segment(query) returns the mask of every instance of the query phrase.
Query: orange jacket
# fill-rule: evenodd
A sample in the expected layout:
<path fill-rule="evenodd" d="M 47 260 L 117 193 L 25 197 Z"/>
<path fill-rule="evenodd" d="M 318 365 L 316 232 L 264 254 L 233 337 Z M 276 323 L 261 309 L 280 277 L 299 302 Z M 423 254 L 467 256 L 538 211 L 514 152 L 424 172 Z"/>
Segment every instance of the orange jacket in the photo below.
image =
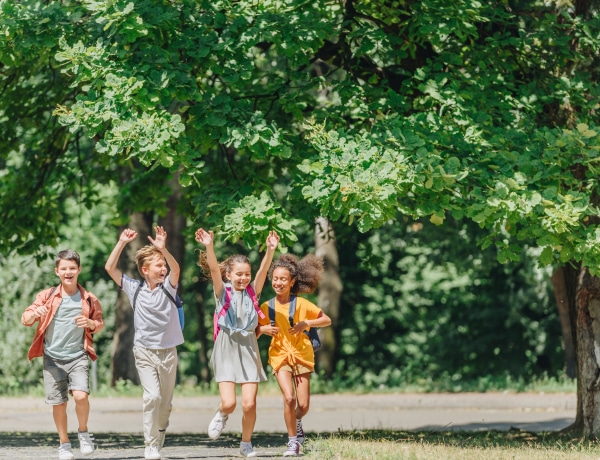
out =
<path fill-rule="evenodd" d="M 38 293 L 34 302 L 24 312 L 21 319 L 22 324 L 26 326 L 32 326 L 38 319 L 30 324 L 26 324 L 24 318 L 25 313 L 45 304 L 51 305 L 50 313 L 39 319 L 39 323 L 36 330 L 33 341 L 28 353 L 28 358 L 30 361 L 36 357 L 42 356 L 44 351 L 44 341 L 45 331 L 54 317 L 62 301 L 61 288 L 60 287 L 46 289 Z M 81 294 L 82 302 L 82 314 L 88 318 L 94 321 L 96 325 L 93 334 L 89 328 L 85 328 L 84 335 L 84 348 L 91 359 L 95 361 L 97 357 L 96 353 L 93 347 L 93 335 L 99 332 L 104 326 L 101 305 L 97 298 L 91 293 L 87 291 L 80 285 L 78 285 Z M 53 293 L 51 289 L 55 289 Z"/>

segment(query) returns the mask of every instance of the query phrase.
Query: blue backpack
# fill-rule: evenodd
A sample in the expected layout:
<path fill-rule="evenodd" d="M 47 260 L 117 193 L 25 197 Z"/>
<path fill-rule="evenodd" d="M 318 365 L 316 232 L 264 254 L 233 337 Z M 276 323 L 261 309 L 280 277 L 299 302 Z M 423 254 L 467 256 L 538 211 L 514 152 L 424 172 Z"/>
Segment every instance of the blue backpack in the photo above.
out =
<path fill-rule="evenodd" d="M 165 288 L 163 284 L 160 285 L 163 291 L 168 298 L 177 308 L 178 315 L 181 328 L 183 330 L 185 323 L 184 312 L 183 307 L 183 303 L 181 299 L 177 293 L 175 299 L 172 296 Z M 136 290 L 133 298 L 132 307 L 135 313 L 135 307 L 137 298 L 140 291 L 145 281 L 141 281 Z"/>
<path fill-rule="evenodd" d="M 308 337 L 315 352 L 319 350 L 322 346 L 321 341 L 316 328 L 312 327 L 307 331 L 303 331 Z M 292 328 L 294 324 L 293 318 L 296 310 L 296 296 L 290 296 L 289 313 L 289 321 Z M 269 300 L 268 308 L 269 306 L 269 317 L 271 326 L 275 326 L 275 297 Z"/>

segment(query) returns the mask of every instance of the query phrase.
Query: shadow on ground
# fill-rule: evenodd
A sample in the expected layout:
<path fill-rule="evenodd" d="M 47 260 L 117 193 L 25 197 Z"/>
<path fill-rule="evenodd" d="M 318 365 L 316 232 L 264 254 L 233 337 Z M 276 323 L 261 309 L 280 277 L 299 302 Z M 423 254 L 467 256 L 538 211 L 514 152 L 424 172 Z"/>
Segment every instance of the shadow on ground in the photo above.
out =
<path fill-rule="evenodd" d="M 224 434 L 217 440 L 212 440 L 203 434 L 176 434 L 168 434 L 168 446 L 173 447 L 183 447 L 194 446 L 210 448 L 230 448 L 234 446 L 239 446 L 240 435 L 236 433 Z M 55 446 L 58 441 L 58 435 L 53 432 L 43 433 L 15 432 L 0 432 L 0 446 L 18 448 Z M 125 449 L 137 446 L 143 446 L 144 442 L 142 435 L 114 433 L 99 433 L 94 435 L 95 442 L 104 449 Z M 254 445 L 269 446 L 273 445 L 279 446 L 285 443 L 284 433 L 254 433 L 253 438 Z"/>
<path fill-rule="evenodd" d="M 571 434 L 555 432 L 534 432 L 513 427 L 507 431 L 491 430 L 473 432 L 460 430 L 414 431 L 368 430 L 356 430 L 314 434 L 308 433 L 308 440 L 325 440 L 332 438 L 362 441 L 393 441 L 423 443 L 458 446 L 469 448 L 475 447 L 482 448 L 499 446 L 517 446 L 525 444 L 548 446 L 580 445 L 585 444 L 591 447 L 599 448 L 599 441 Z M 174 433 L 168 435 L 168 448 L 194 448 L 219 452 L 219 448 L 226 450 L 239 447 L 240 433 L 225 433 L 217 440 L 212 440 L 203 434 L 188 434 Z M 0 447 L 10 448 L 39 448 L 57 445 L 57 434 L 53 432 L 40 433 L 18 432 L 0 432 Z M 104 450 L 122 450 L 144 447 L 143 435 L 112 433 L 99 433 L 94 435 L 96 442 Z M 253 434 L 253 444 L 262 448 L 282 450 L 287 440 L 286 433 L 265 433 L 259 432 Z M 308 442 L 309 451 L 312 443 Z"/>

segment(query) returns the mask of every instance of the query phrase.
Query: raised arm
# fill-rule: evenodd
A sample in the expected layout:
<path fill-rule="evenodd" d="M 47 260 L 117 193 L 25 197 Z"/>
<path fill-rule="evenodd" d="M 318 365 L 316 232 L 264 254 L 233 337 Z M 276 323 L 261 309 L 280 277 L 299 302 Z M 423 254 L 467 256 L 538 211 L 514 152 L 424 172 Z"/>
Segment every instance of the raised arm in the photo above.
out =
<path fill-rule="evenodd" d="M 266 241 L 267 250 L 261 262 L 261 264 L 256 274 L 254 281 L 254 289 L 258 297 L 262 291 L 274 254 L 279 242 L 279 237 L 275 231 L 270 231 Z"/>
<path fill-rule="evenodd" d="M 218 299 L 221 295 L 223 288 L 223 281 L 221 271 L 214 249 L 214 233 L 211 231 L 208 232 L 201 228 L 196 231 L 195 240 L 199 243 L 205 245 L 206 251 L 207 261 L 211 275 L 211 278 L 213 282 L 213 289 Z"/>
<path fill-rule="evenodd" d="M 130 242 L 137 237 L 137 232 L 128 228 L 122 232 L 118 241 L 111 253 L 105 265 L 105 268 L 109 275 L 120 288 L 122 281 L 122 272 L 117 267 L 118 261 L 125 246 Z"/>
<path fill-rule="evenodd" d="M 177 287 L 180 274 L 180 267 L 178 263 L 166 247 L 167 233 L 162 226 L 155 226 L 155 237 L 154 239 L 148 236 L 149 241 L 159 250 L 165 258 L 170 270 L 169 273 L 169 281 L 173 287 Z"/>

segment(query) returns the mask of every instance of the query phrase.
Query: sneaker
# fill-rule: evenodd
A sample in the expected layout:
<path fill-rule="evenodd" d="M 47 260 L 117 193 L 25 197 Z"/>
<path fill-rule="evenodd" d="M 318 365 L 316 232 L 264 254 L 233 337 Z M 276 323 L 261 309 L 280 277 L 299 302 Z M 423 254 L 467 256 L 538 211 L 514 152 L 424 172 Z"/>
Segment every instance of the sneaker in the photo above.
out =
<path fill-rule="evenodd" d="M 298 456 L 300 451 L 300 443 L 297 441 L 292 440 L 288 442 L 287 449 L 283 454 L 284 457 L 293 456 Z"/>
<path fill-rule="evenodd" d="M 228 416 L 222 416 L 218 409 L 215 415 L 209 424 L 208 429 L 208 437 L 214 440 L 218 439 L 221 433 L 225 426 Z"/>
<path fill-rule="evenodd" d="M 256 452 L 254 452 L 251 442 L 241 442 L 240 445 L 240 454 L 244 457 L 255 457 L 257 456 Z"/>
<path fill-rule="evenodd" d="M 78 437 L 80 444 L 80 451 L 83 456 L 88 456 L 94 453 L 95 447 L 93 437 L 88 431 L 83 432 L 79 431 L 78 433 Z"/>
<path fill-rule="evenodd" d="M 160 460 L 161 458 L 158 447 L 156 444 L 152 444 L 145 447 L 144 459 L 148 460 Z"/>
<path fill-rule="evenodd" d="M 305 434 L 303 430 L 302 424 L 302 420 L 300 419 L 296 419 L 296 424 L 297 434 L 296 432 L 297 439 L 301 446 L 304 442 L 306 438 L 305 439 Z"/>
<path fill-rule="evenodd" d="M 159 430 L 156 442 L 159 451 L 163 449 L 165 439 L 166 431 L 167 430 Z"/>
<path fill-rule="evenodd" d="M 72 453 L 72 448 L 70 443 L 61 443 L 58 449 L 58 456 L 59 460 L 71 460 L 75 458 L 73 452 Z"/>

